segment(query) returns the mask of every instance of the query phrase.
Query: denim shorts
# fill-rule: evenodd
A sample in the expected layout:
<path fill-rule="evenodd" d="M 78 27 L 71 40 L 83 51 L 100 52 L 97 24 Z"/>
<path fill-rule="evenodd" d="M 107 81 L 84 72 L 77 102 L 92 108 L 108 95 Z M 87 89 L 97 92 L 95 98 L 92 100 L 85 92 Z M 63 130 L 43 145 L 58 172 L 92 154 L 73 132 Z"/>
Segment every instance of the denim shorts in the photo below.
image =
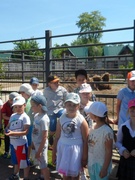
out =
<path fill-rule="evenodd" d="M 49 115 L 50 121 L 50 130 L 51 132 L 55 132 L 56 130 L 57 123 L 57 119 L 60 118 L 60 117 L 63 113 L 64 109 L 61 110 L 57 112 L 59 113 L 54 113 L 51 115 Z"/>

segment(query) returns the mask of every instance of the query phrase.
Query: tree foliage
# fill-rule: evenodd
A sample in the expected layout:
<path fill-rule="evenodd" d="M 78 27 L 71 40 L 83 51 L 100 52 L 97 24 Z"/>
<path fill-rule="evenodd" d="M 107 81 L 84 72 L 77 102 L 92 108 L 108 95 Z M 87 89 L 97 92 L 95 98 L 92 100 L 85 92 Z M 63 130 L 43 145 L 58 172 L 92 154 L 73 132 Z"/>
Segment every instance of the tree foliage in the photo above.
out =
<path fill-rule="evenodd" d="M 91 31 L 99 31 L 103 30 L 104 25 L 105 27 L 105 22 L 106 18 L 103 17 L 99 11 L 94 11 L 89 14 L 88 12 L 82 13 L 79 17 L 79 21 L 77 21 L 76 25 L 77 25 L 79 29 L 80 27 L 80 32 L 83 33 Z M 100 32 L 93 32 L 95 33 L 91 33 L 79 35 L 79 38 L 81 38 L 84 44 L 85 43 L 95 43 L 99 42 L 102 36 L 102 33 Z"/>
<path fill-rule="evenodd" d="M 30 41 L 23 41 L 15 42 L 14 45 L 15 45 L 14 50 L 19 52 L 14 52 L 14 54 L 12 54 L 12 58 L 21 58 L 21 55 L 18 54 L 24 53 L 25 54 L 25 58 L 27 59 L 31 59 L 33 60 L 38 58 L 36 57 L 41 57 L 39 56 L 43 57 L 43 52 L 41 50 L 37 50 L 39 49 L 39 45 L 38 45 L 37 41 L 33 40 L 28 40 Z"/>
<path fill-rule="evenodd" d="M 68 49 L 66 48 L 62 48 L 60 47 L 65 47 L 69 45 L 65 43 L 61 45 L 56 44 L 53 46 L 57 49 L 53 49 L 52 53 L 52 57 L 55 58 L 61 58 L 64 51 Z"/>
<path fill-rule="evenodd" d="M 80 33 L 86 33 L 84 34 L 80 34 L 77 39 L 72 42 L 71 45 L 77 45 L 92 44 L 93 46 L 89 46 L 88 50 L 89 54 L 87 55 L 92 56 L 101 56 L 103 51 L 102 46 L 94 46 L 95 42 L 96 43 L 100 43 L 100 40 L 102 36 L 102 33 L 100 32 L 96 32 L 94 31 L 99 31 L 103 30 L 104 25 L 105 27 L 105 22 L 106 18 L 103 17 L 99 11 L 94 11 L 89 14 L 88 12 L 82 13 L 79 17 L 79 22 L 78 20 L 76 24 L 80 29 Z"/>

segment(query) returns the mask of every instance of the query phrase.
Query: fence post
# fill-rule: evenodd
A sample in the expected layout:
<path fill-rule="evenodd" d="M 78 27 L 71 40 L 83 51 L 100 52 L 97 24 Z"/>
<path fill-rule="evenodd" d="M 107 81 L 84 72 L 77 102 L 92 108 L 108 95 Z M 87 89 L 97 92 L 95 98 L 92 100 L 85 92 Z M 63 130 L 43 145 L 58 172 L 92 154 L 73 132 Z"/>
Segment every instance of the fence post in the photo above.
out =
<path fill-rule="evenodd" d="M 133 56 L 133 68 L 135 71 L 135 19 L 134 21 L 134 38 L 133 49 L 134 47 Z"/>
<path fill-rule="evenodd" d="M 22 82 L 23 84 L 25 80 L 24 73 L 24 53 L 22 53 Z"/>
<path fill-rule="evenodd" d="M 45 54 L 46 68 L 46 83 L 48 83 L 47 80 L 47 78 L 50 74 L 50 66 L 51 62 L 50 64 L 50 59 L 52 59 L 52 50 L 51 49 L 52 45 L 52 41 L 51 37 L 52 35 L 52 31 L 48 30 L 46 32 L 45 30 L 46 39 L 46 43 L 45 41 L 46 46 L 45 50 Z"/>

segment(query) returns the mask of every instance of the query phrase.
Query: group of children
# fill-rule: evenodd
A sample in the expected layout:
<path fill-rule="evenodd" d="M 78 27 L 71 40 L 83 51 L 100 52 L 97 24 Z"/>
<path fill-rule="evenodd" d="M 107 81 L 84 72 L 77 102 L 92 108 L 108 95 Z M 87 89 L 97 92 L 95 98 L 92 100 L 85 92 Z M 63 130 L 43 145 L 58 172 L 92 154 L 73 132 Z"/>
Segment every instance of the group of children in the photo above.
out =
<path fill-rule="evenodd" d="M 95 101 L 95 97 L 92 92 L 91 86 L 87 82 L 87 74 L 85 70 L 79 70 L 75 72 L 76 81 L 81 82 L 75 91 L 70 93 L 63 87 L 59 85 L 59 78 L 56 76 L 48 76 L 48 88 L 47 86 L 42 94 L 36 94 L 34 90 L 30 89 L 27 84 L 22 84 L 19 90 L 21 95 L 14 97 L 12 105 L 14 112 L 11 116 L 5 130 L 5 135 L 10 137 L 11 151 L 11 158 L 13 163 L 15 164 L 14 173 L 8 180 L 19 179 L 19 169 L 24 167 L 24 179 L 27 180 L 29 173 L 29 154 L 28 147 L 34 147 L 36 151 L 35 157 L 38 161 L 43 179 L 49 180 L 50 176 L 49 170 L 47 166 L 48 136 L 50 135 L 53 146 L 52 151 L 52 163 L 56 165 L 56 170 L 63 175 L 64 180 L 72 179 L 73 180 L 79 180 L 81 171 L 87 166 L 90 177 L 91 180 L 108 180 L 111 171 L 112 159 L 112 151 L 114 143 L 114 135 L 113 130 L 108 123 L 108 111 L 106 106 L 103 102 Z M 117 114 L 118 118 L 112 123 L 118 123 L 118 132 L 116 146 L 119 150 L 121 156 L 117 175 L 119 180 L 128 180 L 135 179 L 134 167 L 135 163 L 135 103 L 135 71 L 130 71 L 127 76 L 127 87 L 119 91 L 117 98 Z M 38 82 L 35 77 L 34 82 Z"/>

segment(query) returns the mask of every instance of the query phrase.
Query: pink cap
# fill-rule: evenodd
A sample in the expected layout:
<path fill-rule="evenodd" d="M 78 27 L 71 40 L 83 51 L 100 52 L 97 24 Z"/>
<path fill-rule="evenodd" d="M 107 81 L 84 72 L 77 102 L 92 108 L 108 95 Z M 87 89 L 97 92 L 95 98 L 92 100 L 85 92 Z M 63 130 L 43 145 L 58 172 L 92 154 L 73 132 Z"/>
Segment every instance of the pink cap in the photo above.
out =
<path fill-rule="evenodd" d="M 135 107 L 135 99 L 133 99 L 129 101 L 128 104 L 128 108 Z"/>

